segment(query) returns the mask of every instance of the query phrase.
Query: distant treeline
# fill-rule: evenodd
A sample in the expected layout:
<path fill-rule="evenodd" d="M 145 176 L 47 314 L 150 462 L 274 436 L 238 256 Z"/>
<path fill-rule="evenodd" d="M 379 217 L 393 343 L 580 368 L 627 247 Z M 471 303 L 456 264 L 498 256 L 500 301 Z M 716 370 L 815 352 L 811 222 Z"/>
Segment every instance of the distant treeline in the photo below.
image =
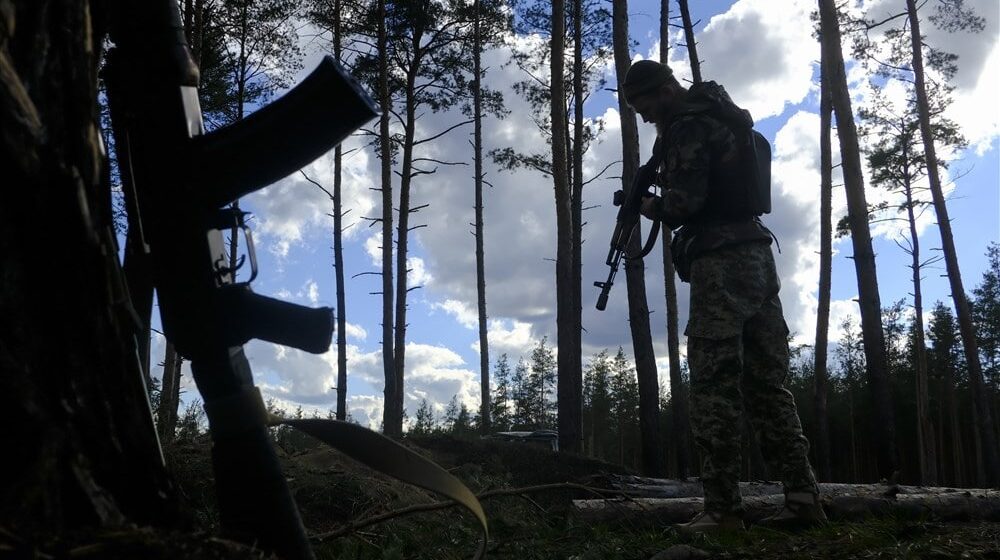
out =
<path fill-rule="evenodd" d="M 981 445 L 974 426 L 977 421 L 957 321 L 950 307 L 938 301 L 929 312 L 925 336 L 928 358 L 929 409 L 935 437 L 938 484 L 953 486 L 973 486 L 983 484 Z M 859 324 L 850 318 L 839 325 L 844 335 L 831 354 L 827 401 L 830 428 L 832 481 L 865 482 L 877 480 L 872 406 L 865 376 L 865 361 Z M 586 455 L 640 469 L 638 390 L 633 359 L 620 348 L 613 356 L 606 350 L 592 356 L 584 372 L 583 450 Z M 514 367 L 506 354 L 494 363 L 491 410 L 494 431 L 555 429 L 555 390 L 557 371 L 552 349 L 544 337 L 534 348 L 527 360 L 520 357 Z M 914 324 L 912 311 L 900 300 L 882 311 L 890 371 L 902 481 L 915 481 L 919 478 L 916 408 L 916 371 L 914 353 Z M 970 297 L 993 419 L 1000 429 L 1000 246 L 992 243 L 988 249 L 989 267 Z M 439 419 L 426 399 L 419 407 L 408 433 L 417 435 L 440 432 L 471 436 L 478 433 L 478 416 L 455 396 Z M 810 344 L 792 347 L 793 357 L 787 387 L 794 394 L 805 432 L 811 439 L 816 432 L 817 418 L 814 402 L 813 348 Z M 774 478 L 744 424 L 743 476 L 748 480 Z M 661 379 L 661 431 L 668 465 L 676 465 L 672 447 L 667 441 L 676 433 L 672 421 L 672 401 Z M 697 450 L 693 450 L 691 472 L 699 473 Z M 687 381 L 687 362 L 682 362 L 683 378 Z"/>

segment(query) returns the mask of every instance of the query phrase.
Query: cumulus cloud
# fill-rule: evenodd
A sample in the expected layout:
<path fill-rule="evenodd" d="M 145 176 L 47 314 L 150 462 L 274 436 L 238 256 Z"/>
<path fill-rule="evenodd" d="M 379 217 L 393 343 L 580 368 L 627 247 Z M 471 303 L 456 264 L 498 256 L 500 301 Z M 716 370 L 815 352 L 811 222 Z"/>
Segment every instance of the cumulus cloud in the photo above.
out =
<path fill-rule="evenodd" d="M 819 46 L 811 37 L 813 26 L 809 18 L 810 12 L 815 9 L 815 3 L 804 0 L 787 0 L 777 3 L 772 0 L 738 0 L 724 13 L 712 17 L 698 38 L 698 55 L 703 60 L 702 73 L 705 78 L 723 83 L 732 97 L 759 120 L 781 114 L 787 105 L 802 102 L 812 89 L 813 62 L 819 58 Z"/>
<path fill-rule="evenodd" d="M 782 243 L 776 258 L 783 284 L 782 297 L 790 328 L 808 342 L 815 328 L 815 290 L 818 271 L 818 115 L 801 108 L 816 105 L 815 62 L 819 55 L 808 16 L 814 5 L 804 0 L 740 0 L 708 22 L 698 37 L 704 77 L 723 83 L 732 96 L 758 119 L 789 115 L 775 126 L 773 176 L 774 212 L 764 219 Z M 552 182 L 547 176 L 529 170 L 501 171 L 487 159 L 486 178 L 492 186 L 484 194 L 487 304 L 490 316 L 488 333 L 491 359 L 506 353 L 514 363 L 545 335 L 555 344 L 555 212 Z M 475 219 L 470 166 L 443 166 L 435 173 L 414 178 L 413 205 L 431 203 L 420 215 L 428 227 L 411 231 L 410 286 L 423 285 L 427 308 L 451 315 L 465 329 L 476 328 L 475 242 L 467 225 Z M 584 359 L 602 349 L 622 346 L 631 353 L 624 270 L 618 275 L 607 312 L 593 309 L 597 291 L 590 283 L 607 277 L 605 258 L 615 215 L 609 196 L 621 185 L 616 164 L 605 178 L 593 181 L 584 188 L 584 214 L 583 285 Z M 276 255 L 286 255 L 330 227 L 332 206 L 324 193 L 300 176 L 290 177 L 249 198 L 248 203 L 259 212 L 263 244 Z M 428 331 L 412 327 L 406 349 L 405 406 L 412 416 L 422 399 L 430 401 L 439 415 L 453 394 L 475 411 L 478 404 L 478 368 L 465 362 L 466 348 L 453 349 L 421 339 Z M 252 342 L 247 348 L 257 374 L 269 395 L 307 406 L 322 407 L 331 400 L 336 368 L 336 349 L 319 356 Z M 504 65 L 510 52 L 503 47 L 486 55 L 487 84 L 504 90 L 510 114 L 504 119 L 486 119 L 483 132 L 487 149 L 512 146 L 523 152 L 545 154 L 550 150 L 531 118 L 531 107 L 509 87 L 524 76 L 514 65 Z M 996 138 L 997 106 L 984 92 L 997 91 L 995 22 L 987 49 L 964 54 L 954 111 L 963 111 L 961 125 L 982 127 L 969 138 Z M 360 423 L 374 427 L 381 425 L 383 376 L 380 340 L 368 341 L 370 322 L 346 327 L 354 345 L 349 347 L 349 412 Z M 381 215 L 381 203 L 371 195 L 380 175 L 378 158 L 368 148 L 349 152 L 344 194 L 356 217 Z M 645 283 L 660 380 L 667 380 L 665 316 L 661 254 L 659 247 L 645 261 Z M 621 158 L 620 119 L 616 110 L 592 107 L 587 112 L 605 120 L 605 131 L 584 158 L 587 178 Z M 442 156 L 471 163 L 468 130 L 461 128 L 421 147 L 417 157 Z M 373 271 L 381 269 L 381 229 L 358 220 L 347 234 Z M 857 303 L 845 299 L 832 303 L 831 340 L 839 340 L 839 320 L 857 314 Z M 426 113 L 419 126 L 423 132 L 442 130 L 455 122 L 455 115 Z M 323 185 L 332 185 L 331 154 L 309 166 L 307 173 Z M 864 74 L 854 65 L 848 67 L 856 103 L 864 99 Z M 680 77 L 690 76 L 683 49 L 671 49 L 671 64 Z M 655 133 L 651 126 L 640 124 L 641 151 L 647 157 Z M 681 327 L 687 322 L 688 286 L 678 283 Z M 845 213 L 842 190 L 834 194 L 834 219 Z M 319 295 L 306 284 L 294 295 L 312 301 Z M 417 323 L 425 319 L 411 307 L 410 322 Z M 358 147 L 361 140 L 351 139 L 348 147 Z M 476 353 L 479 341 L 468 341 Z"/>

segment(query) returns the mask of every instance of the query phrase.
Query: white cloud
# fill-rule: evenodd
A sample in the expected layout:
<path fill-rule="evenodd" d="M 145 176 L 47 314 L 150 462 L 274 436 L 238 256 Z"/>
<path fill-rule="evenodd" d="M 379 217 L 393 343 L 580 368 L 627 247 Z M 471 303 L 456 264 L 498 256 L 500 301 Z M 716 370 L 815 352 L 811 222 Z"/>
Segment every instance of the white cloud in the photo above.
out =
<path fill-rule="evenodd" d="M 810 12 L 815 9 L 815 3 L 804 0 L 738 0 L 724 13 L 712 17 L 698 38 L 698 51 L 704 79 L 717 81 L 724 85 L 737 103 L 750 111 L 757 120 L 781 114 L 787 105 L 802 102 L 812 89 L 813 62 L 819 58 L 818 44 L 811 37 L 813 26 L 809 19 Z"/>
<path fill-rule="evenodd" d="M 442 302 L 436 302 L 431 304 L 431 309 L 439 309 L 444 311 L 455 318 L 457 322 L 467 329 L 478 329 L 478 311 L 472 308 L 461 301 L 453 299 L 447 299 Z"/>

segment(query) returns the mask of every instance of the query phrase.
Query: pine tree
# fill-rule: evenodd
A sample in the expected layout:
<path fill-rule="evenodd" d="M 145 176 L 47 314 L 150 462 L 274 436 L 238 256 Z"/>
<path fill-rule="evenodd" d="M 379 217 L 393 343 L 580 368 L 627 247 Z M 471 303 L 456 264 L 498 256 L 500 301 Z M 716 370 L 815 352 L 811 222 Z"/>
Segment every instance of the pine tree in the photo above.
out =
<path fill-rule="evenodd" d="M 556 424 L 556 404 L 552 396 L 557 381 L 557 363 L 553 349 L 547 345 L 547 337 L 543 337 L 531 352 L 530 372 L 528 379 L 528 388 L 530 408 L 530 421 L 537 428 L 553 428 Z"/>
<path fill-rule="evenodd" d="M 497 361 L 495 365 L 492 396 L 490 406 L 491 425 L 493 429 L 504 431 L 509 430 L 512 421 L 511 404 L 512 383 L 510 366 L 506 352 Z"/>
<path fill-rule="evenodd" d="M 423 398 L 418 408 L 416 413 L 414 425 L 409 429 L 409 435 L 416 436 L 425 436 L 430 434 L 436 429 L 433 411 L 430 406 L 426 398 Z"/>
<path fill-rule="evenodd" d="M 614 419 L 615 433 L 617 440 L 618 462 L 623 465 L 636 466 L 638 451 L 636 433 L 638 427 L 639 391 L 634 366 L 625 354 L 623 348 L 619 347 L 617 352 L 610 365 L 612 374 L 611 391 L 613 398 L 611 409 Z"/>
<path fill-rule="evenodd" d="M 584 373 L 584 415 L 583 420 L 584 432 L 584 449 L 589 456 L 606 459 L 606 452 L 609 446 L 608 438 L 612 431 L 611 420 L 612 416 L 611 369 L 606 349 L 592 357 Z"/>

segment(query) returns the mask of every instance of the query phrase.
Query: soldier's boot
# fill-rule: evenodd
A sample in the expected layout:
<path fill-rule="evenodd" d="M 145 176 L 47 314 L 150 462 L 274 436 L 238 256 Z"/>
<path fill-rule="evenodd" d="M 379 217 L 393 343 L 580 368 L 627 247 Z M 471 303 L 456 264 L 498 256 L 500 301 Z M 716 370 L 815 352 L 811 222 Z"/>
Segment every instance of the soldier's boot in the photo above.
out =
<path fill-rule="evenodd" d="M 784 507 L 776 513 L 761 520 L 760 524 L 771 528 L 792 530 L 808 528 L 825 524 L 827 519 L 818 495 L 808 491 L 801 491 L 797 492 L 786 492 Z"/>
<path fill-rule="evenodd" d="M 689 522 L 673 525 L 678 532 L 689 535 L 727 530 L 732 531 L 736 531 L 745 529 L 742 517 L 736 514 L 702 511 Z"/>

